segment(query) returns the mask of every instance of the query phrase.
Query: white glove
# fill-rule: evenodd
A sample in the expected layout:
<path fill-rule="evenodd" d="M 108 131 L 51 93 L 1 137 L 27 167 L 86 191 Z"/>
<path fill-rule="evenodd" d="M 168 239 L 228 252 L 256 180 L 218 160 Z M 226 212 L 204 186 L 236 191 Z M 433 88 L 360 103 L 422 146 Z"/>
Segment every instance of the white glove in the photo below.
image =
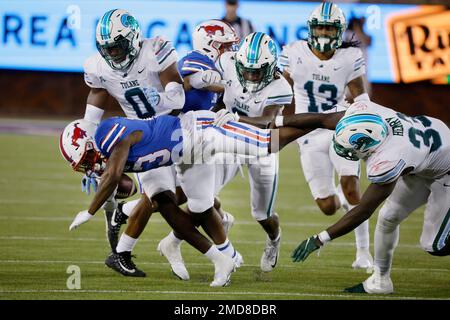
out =
<path fill-rule="evenodd" d="M 205 84 L 205 86 L 209 86 L 215 84 L 220 83 L 220 82 L 222 78 L 219 72 L 215 70 L 206 70 L 202 71 L 202 80 Z"/>
<path fill-rule="evenodd" d="M 189 81 L 192 87 L 196 89 L 200 89 L 213 85 L 217 85 L 221 84 L 222 77 L 218 71 L 209 69 L 211 70 L 205 70 L 199 71 L 193 74 L 189 77 Z"/>
<path fill-rule="evenodd" d="M 238 121 L 239 119 L 239 117 L 236 112 L 235 114 L 231 113 L 225 109 L 221 109 L 216 113 L 214 122 L 213 123 L 214 126 L 221 127 L 227 123 L 231 121 Z"/>
<path fill-rule="evenodd" d="M 154 109 L 160 102 L 161 100 L 161 97 L 159 93 L 156 88 L 152 87 L 150 88 L 142 88 L 143 91 L 145 96 L 146 96 L 147 100 Z"/>
<path fill-rule="evenodd" d="M 69 228 L 69 232 L 70 231 L 76 228 L 89 220 L 94 216 L 87 212 L 87 210 L 86 210 L 79 212 L 76 216 Z"/>

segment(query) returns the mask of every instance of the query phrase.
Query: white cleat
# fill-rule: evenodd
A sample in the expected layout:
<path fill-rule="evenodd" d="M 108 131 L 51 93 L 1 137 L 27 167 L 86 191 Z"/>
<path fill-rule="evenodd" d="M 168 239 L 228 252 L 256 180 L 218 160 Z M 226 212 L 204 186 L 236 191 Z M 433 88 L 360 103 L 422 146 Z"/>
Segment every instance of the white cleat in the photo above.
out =
<path fill-rule="evenodd" d="M 231 281 L 231 273 L 235 271 L 235 263 L 233 259 L 228 256 L 223 255 L 223 256 L 220 262 L 216 263 L 215 264 L 215 272 L 214 279 L 210 284 L 211 287 L 224 287 L 229 285 Z"/>
<path fill-rule="evenodd" d="M 162 256 L 166 257 L 166 258 L 170 264 L 172 271 L 179 279 L 184 280 L 190 280 L 189 274 L 185 266 L 183 259 L 181 255 L 180 244 L 176 244 L 170 240 L 169 236 L 164 237 L 158 244 L 157 249 Z"/>
<path fill-rule="evenodd" d="M 367 273 L 372 273 L 373 271 L 373 259 L 368 249 L 358 249 L 355 261 L 352 264 L 352 268 L 357 269 L 366 269 Z"/>
<path fill-rule="evenodd" d="M 280 248 L 281 242 L 281 229 L 280 232 L 279 236 L 277 240 L 272 240 L 268 237 L 267 236 L 266 245 L 263 254 L 261 258 L 260 266 L 262 271 L 267 272 L 271 272 L 276 266 L 277 265 Z"/>
<path fill-rule="evenodd" d="M 373 294 L 390 294 L 394 292 L 392 280 L 391 280 L 389 275 L 385 276 L 381 276 L 379 272 L 374 272 L 370 277 L 363 282 L 363 286 L 366 293 Z"/>
<path fill-rule="evenodd" d="M 228 235 L 230 229 L 231 229 L 234 224 L 234 220 L 235 220 L 234 216 L 229 213 L 230 212 L 223 211 L 224 215 L 223 220 L 222 218 L 222 222 L 225 232 L 225 234 Z"/>
<path fill-rule="evenodd" d="M 244 260 L 241 254 L 237 251 L 236 250 L 236 254 L 234 258 L 233 258 L 235 265 L 236 268 L 240 268 L 244 263 Z"/>

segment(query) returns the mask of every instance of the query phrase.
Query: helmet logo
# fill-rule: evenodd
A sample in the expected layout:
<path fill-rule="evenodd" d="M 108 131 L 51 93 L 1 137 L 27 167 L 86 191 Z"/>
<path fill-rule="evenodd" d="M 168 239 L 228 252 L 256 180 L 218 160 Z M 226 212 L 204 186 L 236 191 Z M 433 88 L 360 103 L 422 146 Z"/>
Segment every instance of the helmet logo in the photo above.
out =
<path fill-rule="evenodd" d="M 202 26 L 199 28 L 203 28 L 207 34 L 208 36 L 212 36 L 216 34 L 217 31 L 219 31 L 223 37 L 225 34 L 224 29 L 222 26 L 216 25 L 209 25 L 207 26 Z"/>
<path fill-rule="evenodd" d="M 277 56 L 277 52 L 276 47 L 273 41 L 271 39 L 268 43 L 268 47 L 272 55 L 276 57 Z"/>
<path fill-rule="evenodd" d="M 362 133 L 357 133 L 352 135 L 349 139 L 349 143 L 353 145 L 355 150 L 365 151 L 366 150 L 370 147 L 375 145 L 379 143 L 379 141 L 377 141 L 366 135 Z"/>
<path fill-rule="evenodd" d="M 134 31 L 136 31 L 138 27 L 138 24 L 136 20 L 133 16 L 126 14 L 124 14 L 121 18 L 121 22 L 125 27 L 129 27 Z"/>
<path fill-rule="evenodd" d="M 77 141 L 80 139 L 86 138 L 87 136 L 86 131 L 78 127 L 79 122 L 74 125 L 74 128 L 73 133 L 71 138 L 72 140 L 72 145 L 78 148 L 80 146 Z"/>

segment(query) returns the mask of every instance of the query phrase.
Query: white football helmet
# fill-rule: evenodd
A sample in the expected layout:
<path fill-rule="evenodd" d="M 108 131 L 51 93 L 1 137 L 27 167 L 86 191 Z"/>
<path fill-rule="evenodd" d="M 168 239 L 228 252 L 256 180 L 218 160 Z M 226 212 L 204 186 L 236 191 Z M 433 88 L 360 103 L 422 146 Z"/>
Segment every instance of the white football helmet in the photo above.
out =
<path fill-rule="evenodd" d="M 351 114 L 347 114 L 337 123 L 333 139 L 333 143 L 334 149 L 338 155 L 347 159 L 350 160 L 356 161 L 360 159 L 365 159 L 380 146 L 386 139 L 389 133 L 387 124 L 382 117 L 374 113 L 366 112 L 356 112 Z"/>
<path fill-rule="evenodd" d="M 99 21 L 96 28 L 96 43 L 98 51 L 110 66 L 116 70 L 126 70 L 137 56 L 139 53 L 141 46 L 141 36 L 139 24 L 135 18 L 128 12 L 122 9 L 114 9 L 105 13 Z"/>
<path fill-rule="evenodd" d="M 103 159 L 95 147 L 94 136 L 97 126 L 91 122 L 83 119 L 79 119 L 72 122 L 66 126 L 60 137 L 60 141 L 59 145 L 61 153 L 65 160 L 68 161 L 74 170 L 86 173 L 90 171 L 100 172 L 104 168 Z"/>
<path fill-rule="evenodd" d="M 342 36 L 347 27 L 345 16 L 340 8 L 336 4 L 325 2 L 315 8 L 308 19 L 308 42 L 310 46 L 322 52 L 326 52 L 337 48 L 342 45 Z M 315 29 L 319 26 L 331 26 L 336 28 L 336 32 L 334 36 L 329 36 L 322 34 L 318 34 Z"/>
<path fill-rule="evenodd" d="M 235 57 L 236 62 L 235 63 L 238 78 L 242 86 L 249 92 L 256 92 L 267 86 L 273 79 L 276 71 L 277 59 L 277 51 L 275 43 L 267 34 L 260 32 L 254 32 L 245 37 L 241 44 L 239 49 Z"/>
<path fill-rule="evenodd" d="M 225 51 L 233 51 L 237 49 L 239 39 L 233 27 L 226 22 L 212 19 L 202 23 L 196 26 L 192 35 L 193 41 L 193 49 L 198 51 L 206 55 L 214 61 Z"/>

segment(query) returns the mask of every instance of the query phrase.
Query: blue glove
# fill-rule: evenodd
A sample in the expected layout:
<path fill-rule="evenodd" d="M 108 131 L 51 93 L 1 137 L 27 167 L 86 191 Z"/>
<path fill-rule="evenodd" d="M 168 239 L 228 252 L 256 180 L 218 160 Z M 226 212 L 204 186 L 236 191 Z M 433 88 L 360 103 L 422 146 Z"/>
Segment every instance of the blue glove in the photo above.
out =
<path fill-rule="evenodd" d="M 161 100 L 161 97 L 159 93 L 156 88 L 152 87 L 150 88 L 143 88 L 143 91 L 147 99 L 147 100 L 154 109 L 160 102 Z"/>
<path fill-rule="evenodd" d="M 98 176 L 94 173 L 87 173 L 82 177 L 81 184 L 81 188 L 82 192 L 86 192 L 87 195 L 90 195 L 90 191 L 91 187 L 91 185 L 95 193 L 97 190 L 98 184 L 97 180 Z"/>

